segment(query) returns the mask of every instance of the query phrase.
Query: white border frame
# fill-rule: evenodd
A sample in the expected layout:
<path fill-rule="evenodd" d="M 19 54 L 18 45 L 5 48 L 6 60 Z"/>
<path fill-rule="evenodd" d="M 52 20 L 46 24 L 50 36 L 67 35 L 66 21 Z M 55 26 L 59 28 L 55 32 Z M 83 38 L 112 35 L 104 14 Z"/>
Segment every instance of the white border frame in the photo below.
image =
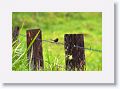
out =
<path fill-rule="evenodd" d="M 2 71 L 2 73 L 0 73 L 0 81 L 4 83 L 114 83 L 114 5 L 113 1 L 109 0 L 91 0 L 93 1 L 87 0 L 64 0 L 64 2 L 63 2 L 60 0 L 52 0 L 54 1 L 48 0 L 33 0 L 29 1 L 25 0 L 19 0 L 21 1 L 16 0 L 12 1 L 7 0 L 0 3 L 1 8 L 0 9 L 0 28 L 2 32 L 0 34 L 0 39 L 2 43 L 0 45 L 0 71 Z M 49 72 L 43 71 L 39 72 L 31 71 L 12 71 L 12 49 L 11 45 L 12 35 L 11 36 L 12 30 L 11 31 L 12 26 L 12 12 L 102 12 L 102 71 L 77 71 L 73 72 L 67 71 L 61 72 L 63 71 L 53 72 Z"/>

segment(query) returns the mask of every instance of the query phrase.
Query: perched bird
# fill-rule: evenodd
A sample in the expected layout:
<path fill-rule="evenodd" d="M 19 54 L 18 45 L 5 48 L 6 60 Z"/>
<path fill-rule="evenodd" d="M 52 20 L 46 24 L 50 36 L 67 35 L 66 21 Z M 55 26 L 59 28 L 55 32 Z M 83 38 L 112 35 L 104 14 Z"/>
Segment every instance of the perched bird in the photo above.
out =
<path fill-rule="evenodd" d="M 53 40 L 55 43 L 58 42 L 59 39 L 57 38 Z"/>

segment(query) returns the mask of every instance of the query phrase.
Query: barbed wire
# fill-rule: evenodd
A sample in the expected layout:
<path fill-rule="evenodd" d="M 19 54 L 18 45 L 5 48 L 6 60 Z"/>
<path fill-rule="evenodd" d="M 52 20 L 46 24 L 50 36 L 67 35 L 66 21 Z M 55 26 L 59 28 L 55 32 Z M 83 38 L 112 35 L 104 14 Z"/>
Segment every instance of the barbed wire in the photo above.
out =
<path fill-rule="evenodd" d="M 86 47 L 77 46 L 73 46 L 84 50 L 88 50 L 98 52 L 102 52 L 102 50 L 95 49 L 91 48 L 91 45 L 90 48 Z M 64 45 L 64 43 L 59 42 L 55 42 L 52 40 L 42 40 L 38 38 L 36 39 L 39 40 L 40 40 L 44 42 L 47 42 L 55 44 Z M 26 35 L 20 34 L 18 35 L 25 37 L 26 37 Z"/>

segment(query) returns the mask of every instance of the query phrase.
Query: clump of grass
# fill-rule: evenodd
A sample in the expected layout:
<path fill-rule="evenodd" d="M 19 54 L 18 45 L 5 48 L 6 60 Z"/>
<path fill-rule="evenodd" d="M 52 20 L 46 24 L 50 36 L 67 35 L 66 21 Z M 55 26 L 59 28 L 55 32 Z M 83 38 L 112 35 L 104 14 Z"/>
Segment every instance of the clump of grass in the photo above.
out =
<path fill-rule="evenodd" d="M 15 58 L 17 56 L 17 57 L 18 58 L 14 59 L 12 59 L 13 63 L 12 61 L 12 67 L 14 68 L 16 64 L 17 66 L 17 63 L 20 63 L 22 59 L 26 59 L 26 55 L 28 51 L 31 47 L 37 37 L 40 32 L 41 31 L 39 31 L 31 42 L 29 46 L 28 45 L 28 49 L 27 47 L 26 49 L 22 54 L 20 50 L 22 49 L 20 48 L 19 47 L 21 43 L 18 43 L 18 46 L 17 43 L 17 39 L 14 43 L 13 41 L 14 44 L 12 45 L 16 44 L 14 45 L 17 45 L 15 48 L 13 45 L 12 49 L 13 47 L 12 51 L 12 54 L 13 58 Z M 20 55 L 19 56 L 19 54 L 20 54 Z M 14 56 L 15 56 L 15 57 L 14 57 Z"/>

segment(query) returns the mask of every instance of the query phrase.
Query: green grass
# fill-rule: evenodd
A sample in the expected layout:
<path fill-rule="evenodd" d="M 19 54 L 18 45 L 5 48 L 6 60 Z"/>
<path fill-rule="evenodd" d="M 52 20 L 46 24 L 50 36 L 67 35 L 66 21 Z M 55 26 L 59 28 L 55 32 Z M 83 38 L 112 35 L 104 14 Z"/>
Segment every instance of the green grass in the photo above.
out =
<path fill-rule="evenodd" d="M 89 48 L 90 47 L 96 49 L 102 50 L 102 13 L 100 12 L 97 13 L 93 12 L 74 12 L 70 13 L 58 12 L 48 12 L 50 13 L 44 12 L 37 13 L 31 12 L 16 12 L 12 13 L 12 27 L 19 26 L 21 27 L 20 34 L 22 34 L 26 35 L 26 30 L 28 30 L 34 28 L 40 28 L 42 31 L 42 39 L 44 40 L 48 40 L 52 39 L 59 38 L 59 42 L 65 43 L 64 42 L 64 34 L 69 33 L 69 34 L 73 33 L 72 34 L 78 33 L 77 34 L 81 33 L 85 34 L 85 47 Z M 56 70 L 60 71 L 65 70 L 65 59 L 64 46 L 62 45 L 58 45 L 46 42 L 43 42 L 42 46 L 43 48 L 44 68 L 45 71 L 56 71 Z M 12 70 L 17 71 L 28 71 L 29 69 L 26 51 L 27 50 L 26 43 L 26 37 L 20 36 L 19 37 L 20 42 L 17 42 L 17 45 L 13 45 L 12 48 Z M 89 71 L 101 71 L 102 69 L 102 54 L 103 53 L 86 50 L 85 49 L 86 66 L 86 70 Z"/>

